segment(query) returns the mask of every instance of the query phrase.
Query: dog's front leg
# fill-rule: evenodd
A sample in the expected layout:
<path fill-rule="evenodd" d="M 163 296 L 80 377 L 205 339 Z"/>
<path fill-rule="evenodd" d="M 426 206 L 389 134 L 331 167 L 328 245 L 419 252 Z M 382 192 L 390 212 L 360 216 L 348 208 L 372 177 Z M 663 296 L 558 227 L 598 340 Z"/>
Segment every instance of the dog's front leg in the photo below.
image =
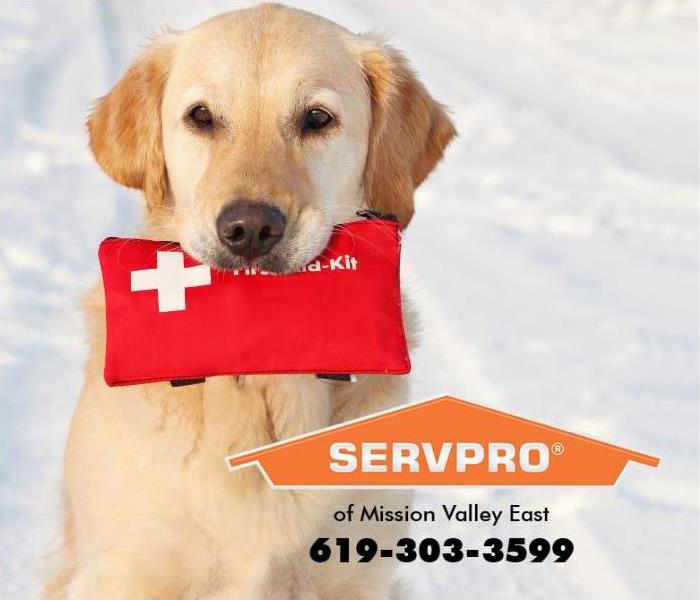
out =
<path fill-rule="evenodd" d="M 154 564 L 150 568 L 136 563 L 129 557 L 121 558 L 107 553 L 104 557 L 92 560 L 85 564 L 81 565 L 66 589 L 66 600 L 145 600 L 181 598 L 187 591 L 185 581 L 175 581 L 171 575 L 156 574 L 158 567 Z M 168 570 L 169 566 L 165 563 L 159 570 Z"/>

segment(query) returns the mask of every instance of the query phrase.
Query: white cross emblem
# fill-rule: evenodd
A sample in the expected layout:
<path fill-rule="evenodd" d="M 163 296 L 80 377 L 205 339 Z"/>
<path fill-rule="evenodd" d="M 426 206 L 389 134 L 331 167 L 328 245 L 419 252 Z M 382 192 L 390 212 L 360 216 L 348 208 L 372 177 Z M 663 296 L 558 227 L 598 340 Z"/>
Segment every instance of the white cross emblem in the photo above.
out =
<path fill-rule="evenodd" d="M 165 312 L 185 310 L 185 288 L 211 284 L 211 272 L 209 267 L 205 265 L 200 265 L 189 267 L 184 267 L 184 253 L 175 251 L 157 251 L 157 268 L 131 271 L 131 291 L 143 291 L 156 289 L 158 293 L 158 312 Z"/>

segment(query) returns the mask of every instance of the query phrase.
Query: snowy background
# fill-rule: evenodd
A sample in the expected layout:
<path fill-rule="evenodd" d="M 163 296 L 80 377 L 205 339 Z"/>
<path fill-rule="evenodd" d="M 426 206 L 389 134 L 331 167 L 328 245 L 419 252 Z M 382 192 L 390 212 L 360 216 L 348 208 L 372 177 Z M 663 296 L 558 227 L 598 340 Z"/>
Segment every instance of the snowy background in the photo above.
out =
<path fill-rule="evenodd" d="M 515 503 L 550 506 L 554 517 L 548 526 L 461 527 L 454 532 L 477 543 L 488 536 L 569 536 L 577 543 L 573 559 L 565 564 L 487 564 L 481 561 L 413 566 L 408 573 L 418 598 L 538 598 L 693 599 L 698 592 L 698 59 L 694 5 L 674 2 L 499 2 L 354 2 L 338 0 L 298 3 L 357 31 L 375 29 L 392 34 L 393 43 L 406 51 L 434 96 L 450 106 L 461 135 L 438 170 L 418 194 L 418 214 L 405 239 L 405 273 L 414 283 L 428 333 L 415 359 L 415 399 L 448 393 L 663 457 L 659 470 L 630 464 L 615 488 L 452 491 L 419 495 L 419 503 L 478 502 L 488 509 Z M 186 28 L 237 2 L 71 2 L 0 2 L 0 475 L 0 598 L 23 600 L 38 596 L 41 556 L 54 540 L 62 451 L 70 416 L 80 388 L 84 346 L 78 299 L 97 275 L 96 246 L 102 237 L 136 232 L 140 205 L 137 195 L 112 183 L 98 170 L 86 148 L 83 124 L 90 101 L 108 91 L 149 34 L 163 27 Z M 424 528 L 414 534 L 442 536 L 446 531 Z"/>

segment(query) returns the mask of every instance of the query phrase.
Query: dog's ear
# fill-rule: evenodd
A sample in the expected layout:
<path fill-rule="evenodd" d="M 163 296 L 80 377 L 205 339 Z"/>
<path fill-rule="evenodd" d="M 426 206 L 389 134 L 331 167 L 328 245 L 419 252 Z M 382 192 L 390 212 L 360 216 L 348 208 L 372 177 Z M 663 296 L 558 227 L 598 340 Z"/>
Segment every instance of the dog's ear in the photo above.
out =
<path fill-rule="evenodd" d="M 433 99 L 408 65 L 402 54 L 373 37 L 361 36 L 359 58 L 371 93 L 372 121 L 367 161 L 364 177 L 364 198 L 368 208 L 397 216 L 402 227 L 406 227 L 414 214 L 413 193 L 442 157 L 445 148 L 455 135 L 456 131 L 443 106 Z"/>
<path fill-rule="evenodd" d="M 98 163 L 105 173 L 122 185 L 143 190 L 149 208 L 164 203 L 167 193 L 167 175 L 163 153 L 161 127 L 161 103 L 165 84 L 175 48 L 176 33 L 165 33 L 149 44 L 132 64 L 112 90 L 97 102 L 87 121 L 91 149 Z"/>

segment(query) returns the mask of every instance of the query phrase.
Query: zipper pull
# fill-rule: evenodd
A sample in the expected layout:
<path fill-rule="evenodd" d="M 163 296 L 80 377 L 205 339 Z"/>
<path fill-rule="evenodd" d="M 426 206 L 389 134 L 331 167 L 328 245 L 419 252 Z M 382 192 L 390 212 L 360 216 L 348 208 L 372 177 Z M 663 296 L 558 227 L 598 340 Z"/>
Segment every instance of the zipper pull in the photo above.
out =
<path fill-rule="evenodd" d="M 381 219 L 390 221 L 394 222 L 398 222 L 397 216 L 391 213 L 381 213 L 381 212 L 368 209 L 361 209 L 356 212 L 356 215 L 362 217 L 369 219 Z"/>

